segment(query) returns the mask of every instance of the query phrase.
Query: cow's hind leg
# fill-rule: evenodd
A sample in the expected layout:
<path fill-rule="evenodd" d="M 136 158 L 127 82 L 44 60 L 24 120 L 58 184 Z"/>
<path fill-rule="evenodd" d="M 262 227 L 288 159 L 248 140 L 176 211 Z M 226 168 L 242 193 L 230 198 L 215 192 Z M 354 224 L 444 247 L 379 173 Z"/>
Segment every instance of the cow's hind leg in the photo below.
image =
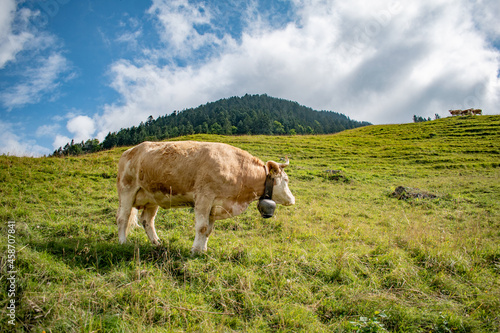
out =
<path fill-rule="evenodd" d="M 206 251 L 207 249 L 208 238 L 212 231 L 215 219 L 214 217 L 210 215 L 211 209 L 211 204 L 207 202 L 200 204 L 197 202 L 195 206 L 195 227 L 196 233 L 195 238 L 191 252 L 194 254 L 200 252 Z"/>
<path fill-rule="evenodd" d="M 160 245 L 159 237 L 157 235 L 155 229 L 155 217 L 158 210 L 158 206 L 154 205 L 150 205 L 145 207 L 142 213 L 140 220 L 151 242 L 155 245 Z"/>
<path fill-rule="evenodd" d="M 118 229 L 119 241 L 122 245 L 126 240 L 126 238 L 132 226 L 136 224 L 137 216 L 137 209 L 133 207 L 133 205 L 135 198 L 135 192 L 126 192 L 124 193 L 120 193 L 119 200 L 119 208 L 117 214 L 117 221 Z"/>

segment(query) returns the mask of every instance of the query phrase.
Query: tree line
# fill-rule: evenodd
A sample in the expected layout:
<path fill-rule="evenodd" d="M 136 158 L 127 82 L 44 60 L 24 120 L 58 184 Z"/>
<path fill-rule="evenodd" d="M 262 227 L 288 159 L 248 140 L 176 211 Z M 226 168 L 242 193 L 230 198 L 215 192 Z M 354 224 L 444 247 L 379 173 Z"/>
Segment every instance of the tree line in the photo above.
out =
<path fill-rule="evenodd" d="M 92 139 L 79 143 L 72 142 L 54 151 L 53 156 L 79 155 L 117 147 L 135 145 L 145 141 L 158 141 L 180 136 L 195 134 L 244 135 L 289 135 L 312 134 L 328 134 L 363 126 L 370 125 L 370 123 L 355 121 L 342 114 L 330 111 L 316 111 L 292 101 L 270 97 L 266 95 L 247 95 L 240 97 L 233 97 L 202 105 L 196 108 L 187 109 L 179 112 L 175 111 L 169 115 L 161 116 L 155 119 L 150 115 L 146 121 L 136 126 L 109 133 L 102 142 Z"/>
<path fill-rule="evenodd" d="M 415 115 L 413 117 L 413 122 L 416 123 L 430 121 L 432 120 L 431 117 L 429 117 L 427 118 Z M 439 114 L 435 114 L 435 118 L 434 119 L 436 120 L 441 118 Z"/>

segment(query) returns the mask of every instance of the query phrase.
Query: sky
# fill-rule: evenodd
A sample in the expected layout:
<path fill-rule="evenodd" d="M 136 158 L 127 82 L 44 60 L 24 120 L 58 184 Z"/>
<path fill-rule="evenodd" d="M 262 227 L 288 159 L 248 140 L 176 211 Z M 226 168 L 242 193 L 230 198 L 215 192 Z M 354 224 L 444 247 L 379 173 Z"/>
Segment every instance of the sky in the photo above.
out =
<path fill-rule="evenodd" d="M 411 122 L 414 115 L 434 118 L 435 114 L 446 117 L 449 109 L 482 108 L 484 114 L 500 114 L 500 0 L 337 0 L 205 0 L 0 0 L 0 154 L 27 156 L 47 155 L 69 142 L 98 138 L 101 142 L 108 133 L 139 124 L 150 116 L 156 117 L 221 99 L 248 94 L 262 94 L 294 101 L 317 110 L 330 110 L 344 114 L 356 120 L 382 124 Z"/>

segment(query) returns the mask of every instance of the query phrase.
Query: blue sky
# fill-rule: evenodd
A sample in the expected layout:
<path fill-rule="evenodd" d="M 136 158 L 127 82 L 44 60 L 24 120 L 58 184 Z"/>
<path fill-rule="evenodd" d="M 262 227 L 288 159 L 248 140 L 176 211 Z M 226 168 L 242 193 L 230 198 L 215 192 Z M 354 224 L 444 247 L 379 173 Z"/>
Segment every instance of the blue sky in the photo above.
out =
<path fill-rule="evenodd" d="M 108 132 L 139 124 L 151 114 L 155 117 L 231 96 L 266 93 L 271 96 L 292 100 L 319 110 L 332 110 L 343 113 L 354 119 L 369 121 L 377 124 L 410 122 L 414 114 L 426 117 L 447 116 L 447 109 L 472 107 L 482 108 L 485 114 L 499 114 L 500 90 L 499 72 L 500 68 L 500 2 L 463 0 L 350 1 L 276 0 L 230 1 L 158 0 L 145 1 L 121 0 L 0 0 L 0 154 L 38 156 L 51 153 L 71 140 L 80 141 L 96 137 L 102 140 Z"/>

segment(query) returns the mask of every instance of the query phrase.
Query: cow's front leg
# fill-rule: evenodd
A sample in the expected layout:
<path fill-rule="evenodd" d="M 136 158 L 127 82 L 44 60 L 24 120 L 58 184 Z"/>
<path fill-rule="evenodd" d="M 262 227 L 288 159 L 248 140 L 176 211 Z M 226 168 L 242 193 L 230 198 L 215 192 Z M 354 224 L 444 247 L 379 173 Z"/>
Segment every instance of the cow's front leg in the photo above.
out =
<path fill-rule="evenodd" d="M 214 217 L 210 216 L 211 206 L 207 207 L 195 208 L 195 229 L 196 233 L 195 238 L 191 252 L 193 254 L 205 251 L 207 250 L 207 244 L 210 233 L 211 234 L 215 220 Z"/>
<path fill-rule="evenodd" d="M 145 230 L 147 235 L 151 242 L 155 245 L 160 245 L 159 238 L 156 233 L 155 228 L 155 219 L 154 221 L 158 208 L 158 206 L 154 205 L 150 206 L 146 206 L 143 211 L 140 220 Z"/>

